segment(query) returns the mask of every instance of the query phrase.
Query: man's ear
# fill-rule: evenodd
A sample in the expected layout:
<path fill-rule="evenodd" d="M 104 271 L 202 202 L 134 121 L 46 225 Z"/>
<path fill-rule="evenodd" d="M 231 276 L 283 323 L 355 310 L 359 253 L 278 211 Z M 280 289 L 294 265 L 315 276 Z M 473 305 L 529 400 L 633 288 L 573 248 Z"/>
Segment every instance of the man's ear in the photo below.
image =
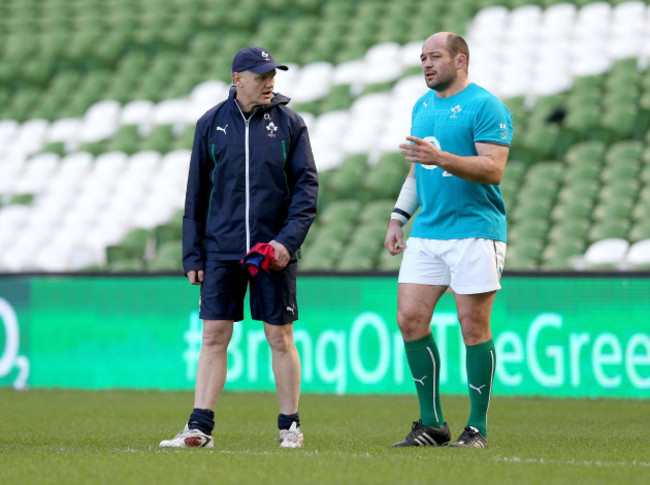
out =
<path fill-rule="evenodd" d="M 467 64 L 467 57 L 466 55 L 461 53 L 456 56 L 456 69 L 460 69 L 464 68 Z"/>

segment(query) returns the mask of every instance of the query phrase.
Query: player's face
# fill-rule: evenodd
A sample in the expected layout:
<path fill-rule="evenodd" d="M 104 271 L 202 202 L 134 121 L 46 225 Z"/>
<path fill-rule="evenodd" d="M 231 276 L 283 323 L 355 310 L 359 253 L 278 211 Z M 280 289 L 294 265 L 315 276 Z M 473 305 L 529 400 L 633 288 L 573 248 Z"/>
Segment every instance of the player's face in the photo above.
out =
<path fill-rule="evenodd" d="M 429 88 L 439 92 L 443 92 L 452 85 L 458 75 L 455 63 L 446 47 L 446 42 L 434 38 L 430 38 L 424 43 L 421 56 L 422 67 L 426 83 Z"/>
<path fill-rule="evenodd" d="M 237 98 L 240 103 L 249 110 L 257 106 L 264 105 L 268 105 L 273 97 L 274 79 L 276 72 L 275 68 L 267 73 L 259 74 L 253 73 L 249 71 L 239 72 L 236 80 L 237 92 Z"/>

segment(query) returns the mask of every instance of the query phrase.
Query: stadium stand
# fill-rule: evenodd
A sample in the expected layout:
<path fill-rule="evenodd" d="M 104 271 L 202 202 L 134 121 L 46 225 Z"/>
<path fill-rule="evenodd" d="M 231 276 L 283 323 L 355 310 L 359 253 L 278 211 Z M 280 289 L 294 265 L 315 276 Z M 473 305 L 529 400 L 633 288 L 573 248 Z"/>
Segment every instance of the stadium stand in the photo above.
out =
<path fill-rule="evenodd" d="M 470 0 L 455 1 L 241 0 L 235 10 L 224 0 L 8 0 L 0 6 L 0 271 L 180 271 L 179 249 L 184 188 L 195 119 L 228 93 L 231 55 L 245 44 L 262 44 L 293 68 L 277 78 L 277 90 L 290 95 L 308 124 L 321 179 L 320 214 L 304 246 L 302 270 L 395 271 L 400 261 L 382 249 L 386 220 L 409 165 L 395 151 L 408 129 L 412 104 L 425 90 L 420 73 L 419 52 L 422 40 L 437 29 L 463 32 L 471 47 L 470 78 L 504 99 L 513 114 L 516 130 L 507 171 L 501 187 L 507 204 L 510 237 L 506 267 L 513 270 L 647 269 L 650 209 L 650 7 L 646 1 Z M 614 238 L 628 243 L 615 260 L 600 262 L 590 259 L 601 241 Z"/>

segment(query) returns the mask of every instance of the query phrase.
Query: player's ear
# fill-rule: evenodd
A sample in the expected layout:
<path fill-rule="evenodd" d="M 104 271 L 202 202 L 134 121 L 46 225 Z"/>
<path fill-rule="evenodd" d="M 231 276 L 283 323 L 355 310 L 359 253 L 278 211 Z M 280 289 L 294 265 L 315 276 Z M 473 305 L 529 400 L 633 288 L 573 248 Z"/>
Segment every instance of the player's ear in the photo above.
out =
<path fill-rule="evenodd" d="M 467 56 L 464 54 L 460 53 L 456 55 L 455 63 L 457 69 L 462 69 L 466 67 L 467 63 Z"/>

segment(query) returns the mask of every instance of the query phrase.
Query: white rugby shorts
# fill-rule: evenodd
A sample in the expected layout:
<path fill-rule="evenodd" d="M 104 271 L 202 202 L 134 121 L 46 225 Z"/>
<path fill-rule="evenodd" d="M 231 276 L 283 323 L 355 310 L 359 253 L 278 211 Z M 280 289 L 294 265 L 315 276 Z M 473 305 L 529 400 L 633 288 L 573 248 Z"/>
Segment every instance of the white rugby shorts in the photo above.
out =
<path fill-rule="evenodd" d="M 448 286 L 457 294 L 476 294 L 494 291 L 501 289 L 500 278 L 503 270 L 506 252 L 506 242 L 480 238 L 472 238 L 441 240 L 411 237 L 407 241 L 406 247 L 401 264 L 398 279 L 398 283 L 407 283 Z"/>

